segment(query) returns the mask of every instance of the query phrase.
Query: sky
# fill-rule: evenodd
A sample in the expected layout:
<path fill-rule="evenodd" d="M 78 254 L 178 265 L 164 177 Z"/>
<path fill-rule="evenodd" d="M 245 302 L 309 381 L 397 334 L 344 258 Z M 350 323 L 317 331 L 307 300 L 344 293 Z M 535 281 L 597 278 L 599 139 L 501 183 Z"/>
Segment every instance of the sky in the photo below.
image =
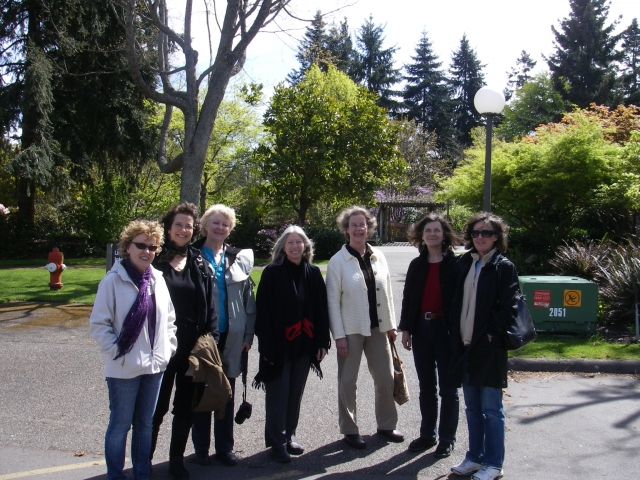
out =
<path fill-rule="evenodd" d="M 484 67 L 485 79 L 489 87 L 502 91 L 508 80 L 507 72 L 516 64 L 522 50 L 526 50 L 537 63 L 534 73 L 548 69 L 543 56 L 554 53 L 552 25 L 559 29 L 561 20 L 569 15 L 569 0 L 437 0 L 292 0 L 289 10 L 298 18 L 311 19 L 319 8 L 328 24 L 338 23 L 346 16 L 354 41 L 357 28 L 371 15 L 374 23 L 384 25 L 386 40 L 383 47 L 398 47 L 395 57 L 397 69 L 409 63 L 423 31 L 425 31 L 444 68 L 448 68 L 452 54 L 458 48 L 464 33 Z M 247 79 L 263 84 L 267 95 L 279 83 L 285 80 L 288 73 L 298 66 L 295 56 L 300 41 L 308 24 L 282 15 L 275 23 L 268 26 L 249 46 L 244 71 Z M 615 32 L 623 31 L 634 18 L 640 17 L 640 2 L 636 0 L 611 0 L 608 19 L 610 25 L 619 15 L 623 15 Z M 208 57 L 208 46 L 199 46 L 202 62 Z M 196 27 L 196 39 L 203 38 L 206 30 Z M 194 8 L 199 8 L 196 0 Z"/>

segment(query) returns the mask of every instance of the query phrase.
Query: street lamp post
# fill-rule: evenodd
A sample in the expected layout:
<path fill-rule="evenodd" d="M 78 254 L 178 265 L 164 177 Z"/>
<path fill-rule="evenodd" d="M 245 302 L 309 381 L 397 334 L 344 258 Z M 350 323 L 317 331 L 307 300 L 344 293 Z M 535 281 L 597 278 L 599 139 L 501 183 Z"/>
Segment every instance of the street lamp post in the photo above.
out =
<path fill-rule="evenodd" d="M 485 164 L 484 186 L 483 205 L 483 210 L 487 212 L 491 212 L 491 150 L 492 130 L 493 116 L 500 114 L 504 108 L 505 102 L 504 96 L 501 92 L 493 90 L 487 87 L 482 87 L 476 94 L 474 98 L 474 106 L 479 113 L 486 118 L 486 141 Z"/>

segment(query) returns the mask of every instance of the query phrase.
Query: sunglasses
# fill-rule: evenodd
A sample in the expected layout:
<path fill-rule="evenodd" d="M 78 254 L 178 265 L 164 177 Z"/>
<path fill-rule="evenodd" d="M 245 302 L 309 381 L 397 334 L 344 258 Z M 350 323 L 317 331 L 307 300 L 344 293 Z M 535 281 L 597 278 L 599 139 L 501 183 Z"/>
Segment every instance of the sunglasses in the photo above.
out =
<path fill-rule="evenodd" d="M 472 230 L 471 233 L 471 237 L 474 238 L 482 237 L 483 238 L 489 238 L 496 234 L 493 230 Z"/>
<path fill-rule="evenodd" d="M 134 242 L 131 243 L 138 249 L 143 251 L 145 250 L 149 250 L 149 252 L 154 252 L 158 249 L 158 245 L 148 245 L 144 243 Z"/>

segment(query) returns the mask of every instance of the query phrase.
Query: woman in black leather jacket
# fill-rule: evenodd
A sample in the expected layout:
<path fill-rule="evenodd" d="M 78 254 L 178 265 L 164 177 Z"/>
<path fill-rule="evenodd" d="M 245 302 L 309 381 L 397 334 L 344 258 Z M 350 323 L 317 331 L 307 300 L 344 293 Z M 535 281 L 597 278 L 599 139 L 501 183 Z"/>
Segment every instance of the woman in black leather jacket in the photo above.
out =
<path fill-rule="evenodd" d="M 447 220 L 439 214 L 431 213 L 412 225 L 409 235 L 410 242 L 419 249 L 420 255 L 409 264 L 405 283 L 400 324 L 403 346 L 408 350 L 412 350 L 420 387 L 419 401 L 422 418 L 419 437 L 410 443 L 408 451 L 423 452 L 439 443 L 433 455 L 439 458 L 449 457 L 454 447 L 459 413 L 459 400 L 456 385 L 449 381 L 448 374 L 451 357 L 451 342 L 449 334 L 449 312 L 456 285 L 455 264 L 457 260 L 451 248 L 459 242 Z M 438 413 L 438 386 L 441 399 L 440 421 L 437 431 Z"/>
<path fill-rule="evenodd" d="M 508 227 L 501 218 L 487 212 L 482 212 L 469 220 L 464 229 L 465 246 L 471 250 L 458 261 L 459 280 L 451 311 L 454 358 L 452 373 L 456 381 L 462 384 L 465 402 L 469 437 L 469 448 L 462 463 L 452 468 L 453 473 L 459 475 L 472 475 L 473 480 L 491 480 L 501 477 L 504 458 L 505 416 L 502 401 L 502 389 L 507 386 L 507 351 L 501 340 L 517 312 L 516 294 L 518 290 L 518 279 L 515 266 L 504 255 L 507 245 Z"/>

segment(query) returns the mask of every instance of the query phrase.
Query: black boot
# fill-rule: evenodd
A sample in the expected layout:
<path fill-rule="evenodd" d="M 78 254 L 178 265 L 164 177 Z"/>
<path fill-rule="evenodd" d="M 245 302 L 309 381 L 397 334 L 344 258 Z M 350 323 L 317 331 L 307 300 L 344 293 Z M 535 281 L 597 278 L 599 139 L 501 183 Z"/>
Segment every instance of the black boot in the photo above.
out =
<path fill-rule="evenodd" d="M 169 454 L 169 473 L 173 476 L 175 480 L 189 480 L 189 473 L 184 464 L 184 454 L 189 437 L 189 433 L 191 428 L 192 420 L 187 420 L 174 416 L 172 427 L 172 431 Z"/>

